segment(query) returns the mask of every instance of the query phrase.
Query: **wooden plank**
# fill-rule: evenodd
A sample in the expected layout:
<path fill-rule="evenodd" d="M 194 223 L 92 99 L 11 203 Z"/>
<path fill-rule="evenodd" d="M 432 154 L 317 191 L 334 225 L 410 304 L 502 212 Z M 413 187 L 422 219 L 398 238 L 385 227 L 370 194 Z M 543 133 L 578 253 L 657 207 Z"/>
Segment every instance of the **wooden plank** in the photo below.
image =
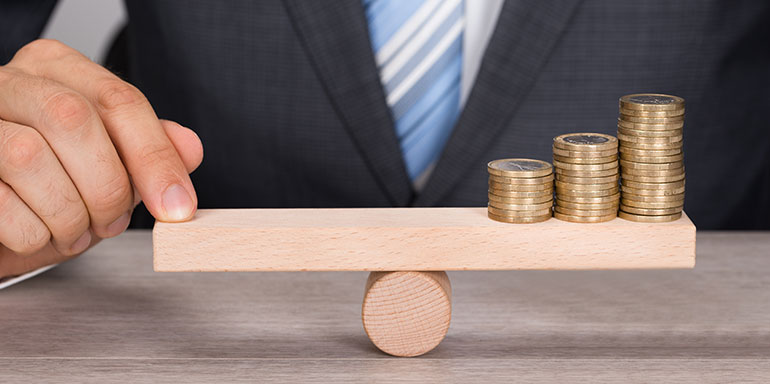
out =
<path fill-rule="evenodd" d="M 373 208 L 369 209 L 262 209 L 200 210 L 192 221 L 184 223 L 157 223 L 153 231 L 154 265 L 156 271 L 403 271 L 555 269 L 627 269 L 692 268 L 695 261 L 695 227 L 685 214 L 680 220 L 667 223 L 639 223 L 618 219 L 606 223 L 580 224 L 551 219 L 538 224 L 506 224 L 487 219 L 485 208 Z"/>

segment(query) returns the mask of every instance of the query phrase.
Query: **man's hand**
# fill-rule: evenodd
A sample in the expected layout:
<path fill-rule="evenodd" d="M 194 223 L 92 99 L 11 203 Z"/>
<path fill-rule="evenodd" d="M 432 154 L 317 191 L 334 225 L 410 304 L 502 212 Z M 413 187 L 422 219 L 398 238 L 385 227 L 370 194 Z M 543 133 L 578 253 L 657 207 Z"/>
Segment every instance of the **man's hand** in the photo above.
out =
<path fill-rule="evenodd" d="M 8 65 L 0 67 L 0 277 L 16 275 L 50 264 L 62 261 L 81 253 L 103 238 L 113 237 L 123 232 L 129 224 L 131 213 L 141 199 L 156 219 L 164 221 L 183 221 L 193 217 L 198 200 L 188 174 L 200 164 L 203 155 L 200 141 L 194 132 L 173 122 L 159 120 L 148 101 L 140 91 L 69 47 L 53 40 L 37 40 L 20 49 Z"/>

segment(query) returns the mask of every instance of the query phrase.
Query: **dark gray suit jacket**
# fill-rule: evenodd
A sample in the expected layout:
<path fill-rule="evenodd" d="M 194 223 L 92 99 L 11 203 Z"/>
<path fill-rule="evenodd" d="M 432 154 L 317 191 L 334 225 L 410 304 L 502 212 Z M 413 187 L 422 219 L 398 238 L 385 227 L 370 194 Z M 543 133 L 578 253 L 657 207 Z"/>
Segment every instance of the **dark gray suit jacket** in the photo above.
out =
<path fill-rule="evenodd" d="M 486 204 L 486 161 L 511 156 L 550 159 L 552 137 L 565 132 L 589 131 L 615 133 L 618 96 L 642 91 L 682 95 L 687 101 L 685 140 L 687 179 L 686 210 L 700 228 L 770 228 L 770 2 L 723 0 L 634 1 L 603 0 L 508 0 L 503 8 L 471 95 L 435 170 L 422 193 L 415 193 L 407 176 L 371 50 L 361 0 L 316 1 L 312 0 L 127 0 L 129 20 L 125 35 L 123 75 L 146 93 L 160 117 L 173 119 L 195 130 L 203 141 L 206 160 L 194 176 L 201 207 L 478 206 Z M 0 8 L 0 63 L 8 60 L 16 48 L 38 36 L 54 0 L 4 0 Z"/>

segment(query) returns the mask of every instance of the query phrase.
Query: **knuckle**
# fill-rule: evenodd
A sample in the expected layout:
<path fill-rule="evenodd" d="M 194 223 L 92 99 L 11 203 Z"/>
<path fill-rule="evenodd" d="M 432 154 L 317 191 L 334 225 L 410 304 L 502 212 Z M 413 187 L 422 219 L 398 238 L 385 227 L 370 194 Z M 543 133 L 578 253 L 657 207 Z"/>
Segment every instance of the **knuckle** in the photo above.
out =
<path fill-rule="evenodd" d="M 71 53 L 72 49 L 59 41 L 51 39 L 38 39 L 27 44 L 17 51 L 15 58 L 19 58 L 23 59 L 29 57 L 38 60 L 43 60 L 57 58 Z"/>
<path fill-rule="evenodd" d="M 105 212 L 120 211 L 121 213 L 130 208 L 132 200 L 133 189 L 126 176 L 119 174 L 101 186 L 97 191 L 97 197 L 93 205 L 92 209 L 101 212 Z"/>
<path fill-rule="evenodd" d="M 176 150 L 170 145 L 148 145 L 140 150 L 137 157 L 140 166 L 147 167 L 153 167 L 162 164 L 166 164 L 173 161 L 177 156 Z"/>
<path fill-rule="evenodd" d="M 48 226 L 51 232 L 55 238 L 66 242 L 73 241 L 89 227 L 90 219 L 88 212 L 77 191 L 68 191 L 68 189 L 62 189 L 60 184 L 53 182 L 43 188 L 51 198 L 37 202 L 35 210 L 37 214 Z"/>
<path fill-rule="evenodd" d="M 30 223 L 22 227 L 21 238 L 19 244 L 13 250 L 19 253 L 27 254 L 31 254 L 41 250 L 50 242 L 50 233 L 46 228 L 38 226 L 32 223 Z"/>
<path fill-rule="evenodd" d="M 30 254 L 38 251 L 48 244 L 50 237 L 50 233 L 46 227 L 37 218 L 29 216 L 20 210 L 23 205 L 20 199 L 16 196 L 15 191 L 4 183 L 0 183 L 0 232 L 5 232 L 4 237 L 6 238 L 5 245 L 14 252 L 24 254 Z"/>
<path fill-rule="evenodd" d="M 19 130 L 4 138 L 0 153 L 5 164 L 19 171 L 25 171 L 34 168 L 42 158 L 47 145 L 46 141 L 36 131 L 29 129 Z"/>
<path fill-rule="evenodd" d="M 72 243 L 89 227 L 90 221 L 87 211 L 84 209 L 79 209 L 74 212 L 70 212 L 67 217 L 61 217 L 55 220 L 56 224 L 53 224 L 51 230 L 58 239 L 66 239 L 66 243 Z"/>
<path fill-rule="evenodd" d="M 0 188 L 0 231 L 11 231 L 5 233 L 6 240 L 3 244 L 16 253 L 26 254 L 30 254 L 40 250 L 47 245 L 50 239 L 50 233 L 46 227 L 40 222 L 25 215 L 18 212 L 17 199 L 13 199 L 13 191 L 9 188 Z"/>
<path fill-rule="evenodd" d="M 46 118 L 50 125 L 55 127 L 63 133 L 77 133 L 82 132 L 84 127 L 92 117 L 92 112 L 90 107 L 85 98 L 73 92 L 68 91 L 64 91 L 51 96 L 45 103 L 43 109 Z"/>
<path fill-rule="evenodd" d="M 146 100 L 143 94 L 135 87 L 120 80 L 109 80 L 103 83 L 97 93 L 97 103 L 103 110 L 112 111 L 124 107 L 128 107 L 143 104 Z"/>

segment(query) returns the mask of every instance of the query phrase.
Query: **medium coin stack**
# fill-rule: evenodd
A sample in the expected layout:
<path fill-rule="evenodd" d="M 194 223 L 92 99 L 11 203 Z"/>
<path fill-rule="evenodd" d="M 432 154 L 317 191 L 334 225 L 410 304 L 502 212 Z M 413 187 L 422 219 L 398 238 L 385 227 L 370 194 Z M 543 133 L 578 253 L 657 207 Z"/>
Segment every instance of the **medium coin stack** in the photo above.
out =
<path fill-rule="evenodd" d="M 488 217 L 497 221 L 509 223 L 534 223 L 544 221 L 552 217 L 553 193 L 553 167 L 548 163 L 543 161 L 530 159 L 501 159 L 488 162 L 489 182 L 488 201 Z"/>
<path fill-rule="evenodd" d="M 658 94 L 633 94 L 619 98 L 618 138 L 619 142 L 622 193 L 619 216 L 628 220 L 642 222 L 661 222 L 672 221 L 680 218 L 684 203 L 685 175 L 682 146 L 685 105 L 684 99 L 674 96 Z"/>
<path fill-rule="evenodd" d="M 616 218 L 620 197 L 619 189 L 618 140 L 613 136 L 596 133 L 573 133 L 559 136 L 554 139 L 553 148 L 556 194 L 554 212 L 554 216 L 559 219 L 572 222 L 587 223 L 605 222 Z"/>

